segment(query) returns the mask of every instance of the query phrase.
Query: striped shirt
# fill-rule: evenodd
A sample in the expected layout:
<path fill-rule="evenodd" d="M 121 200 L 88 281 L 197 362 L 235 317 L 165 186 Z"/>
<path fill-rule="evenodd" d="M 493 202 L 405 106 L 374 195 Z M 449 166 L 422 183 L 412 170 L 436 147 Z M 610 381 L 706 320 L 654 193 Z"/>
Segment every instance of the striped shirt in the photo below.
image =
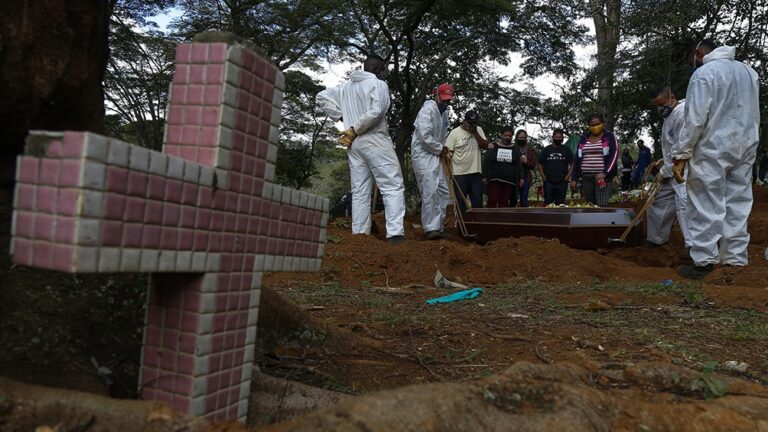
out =
<path fill-rule="evenodd" d="M 583 147 L 583 157 L 581 165 L 581 171 L 585 173 L 595 174 L 604 172 L 604 162 L 603 149 L 601 141 L 594 143 L 587 141 Z"/>

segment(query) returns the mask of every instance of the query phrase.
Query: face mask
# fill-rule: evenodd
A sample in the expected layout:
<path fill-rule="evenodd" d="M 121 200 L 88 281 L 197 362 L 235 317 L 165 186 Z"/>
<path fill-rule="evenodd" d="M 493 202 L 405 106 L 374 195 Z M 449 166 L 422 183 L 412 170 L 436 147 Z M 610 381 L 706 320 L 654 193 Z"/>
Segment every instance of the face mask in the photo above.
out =
<path fill-rule="evenodd" d="M 589 128 L 590 132 L 594 135 L 598 135 L 603 131 L 604 125 L 602 124 L 597 124 L 599 125 L 591 126 Z"/>
<path fill-rule="evenodd" d="M 673 110 L 674 109 L 670 106 L 662 106 L 657 108 L 658 111 L 660 115 L 664 118 L 668 117 L 672 112 Z"/>
<path fill-rule="evenodd" d="M 449 106 L 449 102 L 447 101 L 441 101 L 437 103 L 440 113 L 442 113 L 446 110 L 447 110 Z"/>
<path fill-rule="evenodd" d="M 502 142 L 508 145 L 512 143 L 512 138 L 510 137 L 502 137 Z"/>
<path fill-rule="evenodd" d="M 516 139 L 516 141 L 517 145 L 522 146 L 526 145 L 527 139 Z"/>
<path fill-rule="evenodd" d="M 553 139 L 553 143 L 554 145 L 559 146 L 563 144 L 563 139 Z"/>
<path fill-rule="evenodd" d="M 386 81 L 386 80 L 388 76 L 388 70 L 385 69 L 376 74 L 376 75 L 379 80 Z"/>
<path fill-rule="evenodd" d="M 695 72 L 698 67 L 699 67 L 696 56 L 696 52 L 699 48 L 702 42 L 699 42 L 694 50 L 693 59 L 692 72 Z"/>

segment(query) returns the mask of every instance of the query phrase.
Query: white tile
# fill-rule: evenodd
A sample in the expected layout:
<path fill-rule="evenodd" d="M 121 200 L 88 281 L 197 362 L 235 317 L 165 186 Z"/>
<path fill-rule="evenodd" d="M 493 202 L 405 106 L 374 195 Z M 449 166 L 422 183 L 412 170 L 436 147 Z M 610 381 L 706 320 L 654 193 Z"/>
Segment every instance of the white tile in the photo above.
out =
<path fill-rule="evenodd" d="M 317 258 L 321 258 L 324 256 L 325 248 L 326 247 L 325 243 L 321 243 L 318 246 Z"/>
<path fill-rule="evenodd" d="M 186 251 L 178 251 L 176 254 L 175 272 L 191 272 L 192 256 L 192 252 Z"/>
<path fill-rule="evenodd" d="M 82 245 L 97 246 L 99 243 L 101 227 L 101 221 L 97 219 L 80 219 L 77 224 L 77 244 Z"/>
<path fill-rule="evenodd" d="M 275 256 L 274 259 L 274 271 L 285 271 L 287 270 L 285 266 L 285 257 L 283 256 Z"/>
<path fill-rule="evenodd" d="M 307 194 L 307 203 L 306 207 L 310 209 L 316 209 L 317 205 L 316 196 L 313 194 Z"/>
<path fill-rule="evenodd" d="M 140 270 L 145 273 L 150 272 L 157 272 L 159 268 L 159 251 L 155 250 L 143 249 L 141 252 L 141 259 Z"/>
<path fill-rule="evenodd" d="M 84 156 L 88 159 L 102 163 L 106 162 L 109 152 L 109 138 L 93 133 L 85 133 L 86 139 L 84 152 Z"/>
<path fill-rule="evenodd" d="M 247 423 L 248 402 L 247 400 L 243 400 L 238 402 L 238 410 L 237 421 L 241 423 Z"/>
<path fill-rule="evenodd" d="M 212 330 L 213 314 L 211 313 L 204 314 L 200 314 L 198 322 L 197 333 L 199 335 L 204 335 L 211 334 Z"/>
<path fill-rule="evenodd" d="M 255 325 L 250 325 L 248 329 L 246 331 L 246 345 L 254 344 L 256 340 L 256 336 L 257 328 Z"/>
<path fill-rule="evenodd" d="M 234 63 L 227 62 L 225 68 L 225 81 L 230 84 L 237 86 L 239 83 L 241 71 L 242 69 Z"/>
<path fill-rule="evenodd" d="M 207 268 L 206 265 L 207 256 L 207 252 L 192 252 L 192 259 L 190 271 L 193 272 L 205 272 Z"/>
<path fill-rule="evenodd" d="M 305 272 L 311 271 L 311 260 L 308 258 L 301 258 L 301 266 L 300 271 Z"/>
<path fill-rule="evenodd" d="M 199 182 L 200 186 L 204 186 L 211 187 L 213 184 L 214 170 L 212 167 L 204 166 L 200 166 L 200 173 Z"/>
<path fill-rule="evenodd" d="M 251 364 L 253 361 L 255 353 L 255 345 L 246 345 L 245 347 L 244 360 L 246 364 Z"/>
<path fill-rule="evenodd" d="M 281 110 L 278 108 L 274 108 L 273 106 L 270 123 L 274 127 L 278 127 L 280 126 L 281 118 Z"/>
<path fill-rule="evenodd" d="M 199 164 L 185 160 L 183 164 L 183 177 L 184 181 L 191 183 L 198 184 L 201 170 Z"/>
<path fill-rule="evenodd" d="M 176 265 L 176 258 L 177 252 L 168 250 L 161 250 L 159 257 L 159 272 L 177 272 Z"/>
<path fill-rule="evenodd" d="M 327 224 L 329 217 L 329 212 L 328 214 L 327 210 L 324 210 L 321 217 L 320 226 L 323 227 L 327 226 Z"/>
<path fill-rule="evenodd" d="M 309 194 L 305 192 L 301 192 L 299 206 L 303 208 L 309 208 L 309 204 L 310 194 Z"/>
<path fill-rule="evenodd" d="M 205 402 L 206 396 L 201 396 L 192 399 L 190 403 L 189 410 L 189 414 L 195 416 L 199 417 L 205 415 Z M 195 382 L 199 381 L 206 382 L 205 377 L 200 377 L 195 379 Z"/>
<path fill-rule="evenodd" d="M 215 286 L 214 291 L 208 292 L 201 294 L 201 301 L 200 308 L 199 312 L 206 314 L 213 313 L 215 309 L 217 293 L 216 295 L 215 290 Z"/>
<path fill-rule="evenodd" d="M 285 78 L 283 73 L 279 70 L 277 70 L 275 80 L 275 86 L 277 89 L 284 90 L 286 89 L 285 82 Z"/>
<path fill-rule="evenodd" d="M 207 379 L 203 377 L 193 378 L 192 394 L 189 396 L 192 398 L 192 402 L 190 405 L 190 409 L 192 410 L 196 409 L 195 404 L 196 398 L 206 395 L 207 391 Z M 193 415 L 199 415 L 203 413 L 198 414 L 194 412 L 189 413 Z"/>
<path fill-rule="evenodd" d="M 235 116 L 235 109 L 227 105 L 222 105 L 220 112 L 220 119 L 219 124 L 231 129 L 234 128 Z"/>
<path fill-rule="evenodd" d="M 207 272 L 218 272 L 220 268 L 220 255 L 217 253 L 209 253 L 208 255 L 207 266 Z"/>
<path fill-rule="evenodd" d="M 269 143 L 275 145 L 275 146 L 279 144 L 279 126 L 271 125 L 270 128 L 269 138 L 268 139 Z"/>
<path fill-rule="evenodd" d="M 99 258 L 98 271 L 101 273 L 114 273 L 120 271 L 120 249 L 116 248 L 105 248 L 100 248 L 99 254 Z"/>
<path fill-rule="evenodd" d="M 301 206 L 301 202 L 303 193 L 302 192 L 298 190 L 292 189 L 291 198 L 291 205 L 295 207 L 297 207 Z"/>
<path fill-rule="evenodd" d="M 233 84 L 225 83 L 224 86 L 224 99 L 223 97 L 224 102 L 227 106 L 235 108 L 237 107 L 238 89 Z"/>
<path fill-rule="evenodd" d="M 265 261 L 264 270 L 267 271 L 276 271 L 275 262 L 275 256 L 271 255 L 266 255 L 265 257 Z"/>
<path fill-rule="evenodd" d="M 209 354 L 204 356 L 197 356 L 194 358 L 193 375 L 194 376 L 198 377 L 209 374 Z"/>
<path fill-rule="evenodd" d="M 293 190 L 287 187 L 283 187 L 280 199 L 280 202 L 284 204 L 290 205 L 292 201 L 292 198 Z"/>
<path fill-rule="evenodd" d="M 104 193 L 91 190 L 83 190 L 79 196 L 80 215 L 87 217 L 98 218 L 103 218 L 103 213 Z"/>
<path fill-rule="evenodd" d="M 73 266 L 74 272 L 81 272 L 86 273 L 98 271 L 98 247 L 91 247 L 77 246 L 76 253 L 75 263 Z"/>
<path fill-rule="evenodd" d="M 149 153 L 149 172 L 156 175 L 161 176 L 165 176 L 167 171 L 168 157 L 166 154 L 153 151 Z"/>
<path fill-rule="evenodd" d="M 109 145 L 109 151 L 107 159 L 107 164 L 111 166 L 127 167 L 129 162 L 129 148 L 130 144 L 116 139 L 111 139 Z"/>
<path fill-rule="evenodd" d="M 214 273 L 205 273 L 202 280 L 201 287 L 201 292 L 206 293 L 213 293 L 217 292 L 218 288 L 218 274 Z M 213 253 L 209 255 L 214 255 Z"/>
<path fill-rule="evenodd" d="M 325 198 L 321 198 L 322 202 L 322 210 L 327 213 L 328 211 L 329 213 L 329 199 Z"/>
<path fill-rule="evenodd" d="M 252 279 L 250 287 L 252 290 L 260 290 L 260 289 L 262 285 L 263 273 L 259 272 L 255 272 L 252 277 Z"/>
<path fill-rule="evenodd" d="M 12 212 L 11 231 L 11 236 L 13 237 L 17 236 L 16 229 L 17 224 L 18 212 Z M 8 254 L 13 255 L 13 243 L 12 241 L 11 246 L 11 247 Z M 18 195 L 18 191 L 14 192 Z"/>
<path fill-rule="evenodd" d="M 264 255 L 256 255 L 254 258 L 254 265 L 252 270 L 251 271 L 255 272 L 259 272 L 264 271 L 265 267 L 265 259 Z"/>
<path fill-rule="evenodd" d="M 281 109 L 283 101 L 283 91 L 280 89 L 276 87 L 273 91 L 273 95 L 272 102 L 273 107 L 279 110 Z"/>
<path fill-rule="evenodd" d="M 250 395 L 251 377 L 252 367 L 248 367 L 244 367 L 242 373 L 240 388 L 239 397 L 240 402 L 238 403 L 246 402 Z M 238 411 L 238 416 L 242 415 L 239 409 Z M 246 365 L 250 366 L 250 362 L 247 362 Z M 246 347 L 246 351 L 248 351 L 248 347 Z"/>
<path fill-rule="evenodd" d="M 103 163 L 89 160 L 86 160 L 83 165 L 83 169 L 81 171 L 81 179 L 80 184 L 85 188 L 101 191 L 105 189 L 106 175 L 106 167 Z"/>
<path fill-rule="evenodd" d="M 136 170 L 144 172 L 148 171 L 149 167 L 149 160 L 150 154 L 148 150 L 140 146 L 132 145 L 129 152 L 129 169 Z"/>
<path fill-rule="evenodd" d="M 218 139 L 219 147 L 226 149 L 232 149 L 233 144 L 232 143 L 232 131 L 229 127 L 223 126 L 219 126 Z"/>
<path fill-rule="evenodd" d="M 241 45 L 235 44 L 234 45 L 230 45 L 227 54 L 227 60 L 237 65 L 243 65 L 242 54 L 243 49 Z"/>
<path fill-rule="evenodd" d="M 274 180 L 275 174 L 275 165 L 271 163 L 267 163 L 266 165 L 264 179 L 270 181 Z"/>
<path fill-rule="evenodd" d="M 126 272 L 135 273 L 140 272 L 141 267 L 140 262 L 141 249 L 123 249 L 122 252 L 120 262 L 120 272 Z"/>
<path fill-rule="evenodd" d="M 271 199 L 273 191 L 273 189 L 275 186 L 274 184 L 269 182 L 265 182 L 263 185 L 262 192 L 261 196 L 265 198 L 266 199 Z"/>
<path fill-rule="evenodd" d="M 176 157 L 168 157 L 168 163 L 166 173 L 167 177 L 179 180 L 183 180 L 184 166 L 184 160 Z"/>
<path fill-rule="evenodd" d="M 229 184 L 228 179 L 229 179 L 227 171 L 219 168 L 214 169 L 214 178 L 215 184 L 218 189 L 227 190 L 229 189 Z"/>
<path fill-rule="evenodd" d="M 311 267 L 311 271 L 317 272 L 321 270 L 322 265 L 322 261 L 319 259 L 315 259 L 314 261 L 313 259 L 313 264 Z"/>
<path fill-rule="evenodd" d="M 326 236 L 327 232 L 326 228 L 322 228 L 320 229 L 319 242 L 324 244 L 326 241 Z"/>
<path fill-rule="evenodd" d="M 283 191 L 285 188 L 284 186 L 276 185 L 274 185 L 272 189 L 272 193 L 271 200 L 275 202 L 281 202 L 282 197 L 283 195 Z"/>
<path fill-rule="evenodd" d="M 208 335 L 198 335 L 197 337 L 196 344 L 195 355 L 205 355 L 211 353 L 212 343 L 212 337 L 209 333 Z"/>
<path fill-rule="evenodd" d="M 231 164 L 230 162 L 232 153 L 228 150 L 221 148 L 218 151 L 218 155 L 216 163 L 216 167 L 225 170 L 229 170 Z"/>

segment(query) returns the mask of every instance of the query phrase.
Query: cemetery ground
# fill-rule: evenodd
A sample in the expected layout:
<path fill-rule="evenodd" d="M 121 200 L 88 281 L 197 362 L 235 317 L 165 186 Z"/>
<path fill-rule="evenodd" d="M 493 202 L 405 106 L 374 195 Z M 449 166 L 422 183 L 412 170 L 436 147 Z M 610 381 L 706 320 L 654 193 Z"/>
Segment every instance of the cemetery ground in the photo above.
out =
<path fill-rule="evenodd" d="M 348 219 L 331 220 L 328 227 L 328 242 L 321 273 L 272 273 L 264 276 L 256 366 L 266 374 L 352 395 L 361 395 L 413 384 L 487 380 L 498 374 L 522 374 L 534 365 L 566 365 L 563 370 L 587 374 L 579 391 L 585 401 L 602 394 L 615 400 L 654 402 L 657 415 L 673 412 L 680 422 L 696 415 L 682 408 L 688 402 L 698 403 L 734 395 L 768 398 L 768 302 L 768 265 L 762 255 L 768 240 L 768 189 L 755 188 L 755 204 L 750 219 L 750 264 L 746 269 L 719 268 L 701 282 L 686 282 L 675 275 L 674 267 L 681 262 L 682 238 L 675 227 L 670 244 L 657 249 L 633 248 L 579 252 L 553 241 L 534 238 L 505 239 L 483 246 L 456 239 L 433 242 L 420 241 L 417 217 L 408 217 L 407 242 L 393 247 L 384 242 L 383 236 L 351 236 Z M 9 255 L 3 254 L 0 283 L 0 376 L 27 382 L 126 398 L 135 398 L 147 277 L 131 275 L 78 276 L 11 266 Z M 451 289 L 433 287 L 437 269 L 448 279 L 485 290 L 478 298 L 449 304 L 427 305 L 424 300 L 450 293 Z M 665 369 L 675 385 L 616 378 L 598 371 L 644 367 L 650 369 Z M 248 419 L 251 426 L 285 420 L 291 413 L 277 409 L 263 410 L 254 397 Z M 9 192 L 4 189 L 0 214 L 3 251 L 8 249 Z M 455 397 L 456 387 L 425 387 L 422 393 L 435 399 Z M 725 385 L 734 378 L 751 390 L 739 392 Z M 683 369 L 694 374 L 688 384 L 678 386 Z M 383 228 L 383 216 L 375 215 L 374 220 Z M 717 425 L 738 430 L 738 423 Z"/>

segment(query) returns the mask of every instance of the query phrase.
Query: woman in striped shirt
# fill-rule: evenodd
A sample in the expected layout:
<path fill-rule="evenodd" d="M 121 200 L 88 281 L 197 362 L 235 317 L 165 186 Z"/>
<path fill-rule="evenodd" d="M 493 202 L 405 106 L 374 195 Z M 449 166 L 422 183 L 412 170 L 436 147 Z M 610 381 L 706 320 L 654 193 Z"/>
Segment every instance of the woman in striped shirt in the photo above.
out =
<path fill-rule="evenodd" d="M 611 191 L 611 183 L 617 172 L 618 144 L 613 133 L 604 129 L 604 120 L 601 114 L 593 114 L 588 119 L 589 130 L 583 136 L 577 148 L 576 157 L 572 177 L 571 188 L 576 188 L 577 180 L 581 177 L 583 195 L 586 201 L 602 207 L 607 206 Z"/>

